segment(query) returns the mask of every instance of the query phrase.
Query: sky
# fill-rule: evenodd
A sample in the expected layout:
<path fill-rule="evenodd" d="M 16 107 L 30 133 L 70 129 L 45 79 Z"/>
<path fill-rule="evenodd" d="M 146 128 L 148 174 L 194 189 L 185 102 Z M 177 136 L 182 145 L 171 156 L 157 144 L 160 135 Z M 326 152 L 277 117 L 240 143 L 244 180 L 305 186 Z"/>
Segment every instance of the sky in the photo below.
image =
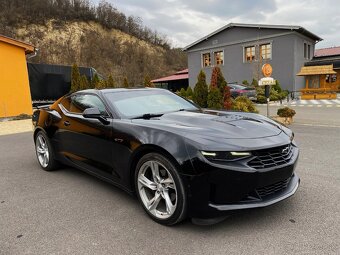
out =
<path fill-rule="evenodd" d="M 116 0 L 106 0 L 120 11 L 129 16 L 131 15 L 140 17 L 145 25 L 154 30 L 156 30 L 167 37 L 172 46 L 177 47 L 184 47 L 205 36 L 231 22 L 236 23 L 270 24 L 283 25 L 295 25 L 303 27 L 322 38 L 324 40 L 316 44 L 316 48 L 323 48 L 327 47 L 340 46 L 340 0 L 236 0 L 232 1 L 224 0 Z M 101 0 L 93 0 L 95 4 Z"/>

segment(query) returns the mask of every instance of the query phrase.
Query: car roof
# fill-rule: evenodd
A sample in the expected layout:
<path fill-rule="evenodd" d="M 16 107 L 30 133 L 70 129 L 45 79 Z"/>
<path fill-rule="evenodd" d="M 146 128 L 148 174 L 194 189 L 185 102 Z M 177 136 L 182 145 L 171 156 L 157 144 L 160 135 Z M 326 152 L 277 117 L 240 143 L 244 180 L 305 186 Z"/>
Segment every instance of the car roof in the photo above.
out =
<path fill-rule="evenodd" d="M 98 95 L 102 93 L 102 94 L 113 93 L 123 92 L 142 91 L 152 91 L 150 90 L 159 91 L 167 91 L 167 90 L 159 88 L 141 87 L 134 87 L 132 88 L 114 88 L 96 89 L 89 89 L 77 91 L 73 93 L 69 93 L 68 95 L 72 94 L 76 94 L 89 93 L 96 94 Z"/>
<path fill-rule="evenodd" d="M 164 89 L 158 88 L 154 88 L 144 87 L 138 88 L 135 87 L 131 88 L 114 88 L 96 89 L 88 89 L 75 92 L 76 93 L 92 93 L 99 94 L 99 92 L 101 92 L 105 94 L 108 93 L 126 92 L 135 91 L 144 91 L 151 90 L 164 91 Z"/>
<path fill-rule="evenodd" d="M 164 91 L 164 89 L 158 88 L 143 87 L 141 88 L 117 88 L 101 89 L 100 91 L 105 94 L 106 93 L 113 93 L 122 92 L 139 91 L 145 91 L 149 90 L 149 91 L 151 90 Z"/>

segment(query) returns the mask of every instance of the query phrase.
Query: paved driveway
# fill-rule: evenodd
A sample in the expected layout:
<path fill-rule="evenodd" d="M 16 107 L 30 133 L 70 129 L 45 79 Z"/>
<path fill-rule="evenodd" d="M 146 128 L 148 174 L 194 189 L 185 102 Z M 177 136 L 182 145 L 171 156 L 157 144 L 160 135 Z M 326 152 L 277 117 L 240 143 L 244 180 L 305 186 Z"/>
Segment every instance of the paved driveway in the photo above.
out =
<path fill-rule="evenodd" d="M 0 137 L 0 254 L 340 254 L 340 134 L 340 128 L 310 127 L 296 125 L 292 126 L 301 149 L 300 161 L 297 170 L 302 180 L 301 186 L 296 195 L 281 203 L 268 208 L 241 212 L 214 226 L 197 226 L 188 221 L 174 227 L 164 227 L 153 222 L 144 213 L 136 200 L 115 187 L 79 171 L 68 168 L 50 173 L 42 171 L 37 164 L 33 150 L 31 133 L 25 133 Z"/>

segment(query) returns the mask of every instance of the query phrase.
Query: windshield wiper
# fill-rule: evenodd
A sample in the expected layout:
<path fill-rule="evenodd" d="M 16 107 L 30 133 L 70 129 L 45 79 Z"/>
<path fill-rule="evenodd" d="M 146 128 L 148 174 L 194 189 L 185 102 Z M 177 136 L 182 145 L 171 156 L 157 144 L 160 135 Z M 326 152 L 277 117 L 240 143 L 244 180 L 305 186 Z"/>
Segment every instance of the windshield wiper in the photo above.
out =
<path fill-rule="evenodd" d="M 160 117 L 165 114 L 162 113 L 154 114 L 147 113 L 145 114 L 131 118 L 132 119 L 148 119 L 156 117 Z"/>

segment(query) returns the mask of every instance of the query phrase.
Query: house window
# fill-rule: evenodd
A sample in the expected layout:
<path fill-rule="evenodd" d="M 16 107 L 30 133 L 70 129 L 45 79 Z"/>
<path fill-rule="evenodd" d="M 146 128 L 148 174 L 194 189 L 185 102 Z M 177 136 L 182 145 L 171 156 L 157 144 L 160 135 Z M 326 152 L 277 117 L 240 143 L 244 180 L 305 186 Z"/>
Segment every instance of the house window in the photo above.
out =
<path fill-rule="evenodd" d="M 260 53 L 261 59 L 271 59 L 272 55 L 272 48 L 270 43 L 268 44 L 266 44 L 260 45 Z"/>
<path fill-rule="evenodd" d="M 311 45 L 307 43 L 304 43 L 304 58 L 307 59 L 311 59 L 312 55 L 311 54 Z"/>
<path fill-rule="evenodd" d="M 309 79 L 308 86 L 309 88 L 313 88 L 315 89 L 320 88 L 320 76 L 318 75 L 314 75 L 312 76 L 308 76 L 307 80 L 308 79 Z"/>
<path fill-rule="evenodd" d="M 251 61 L 255 60 L 255 46 L 248 46 L 250 47 L 245 47 L 245 55 L 244 53 L 245 57 L 245 62 L 253 62 Z"/>
<path fill-rule="evenodd" d="M 207 67 L 211 66 L 211 57 L 210 53 L 206 53 L 202 54 L 202 63 L 203 67 Z"/>
<path fill-rule="evenodd" d="M 217 65 L 223 65 L 224 59 L 224 55 L 223 51 L 216 51 L 218 52 L 214 52 L 214 64 Z"/>

